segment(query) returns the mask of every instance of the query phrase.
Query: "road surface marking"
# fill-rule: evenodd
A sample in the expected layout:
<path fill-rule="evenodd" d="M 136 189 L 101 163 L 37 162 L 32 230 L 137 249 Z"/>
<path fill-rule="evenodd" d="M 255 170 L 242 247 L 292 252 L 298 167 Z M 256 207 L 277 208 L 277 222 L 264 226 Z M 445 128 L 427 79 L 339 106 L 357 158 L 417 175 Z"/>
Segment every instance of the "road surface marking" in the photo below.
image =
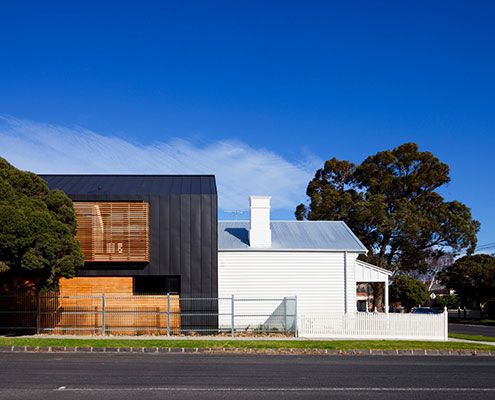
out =
<path fill-rule="evenodd" d="M 488 388 L 462 387 L 458 388 L 444 387 L 431 388 L 425 387 L 412 388 L 410 387 L 318 387 L 296 388 L 269 387 L 265 388 L 248 388 L 234 387 L 230 388 L 224 387 L 215 388 L 201 387 L 151 387 L 121 388 L 69 388 L 63 386 L 53 390 L 90 392 L 107 391 L 168 391 L 185 392 L 189 391 L 204 392 L 256 392 L 260 391 L 273 392 L 344 392 L 348 391 L 357 392 L 361 391 L 384 392 L 435 392 L 439 391 L 446 392 L 495 392 L 495 388 Z"/>

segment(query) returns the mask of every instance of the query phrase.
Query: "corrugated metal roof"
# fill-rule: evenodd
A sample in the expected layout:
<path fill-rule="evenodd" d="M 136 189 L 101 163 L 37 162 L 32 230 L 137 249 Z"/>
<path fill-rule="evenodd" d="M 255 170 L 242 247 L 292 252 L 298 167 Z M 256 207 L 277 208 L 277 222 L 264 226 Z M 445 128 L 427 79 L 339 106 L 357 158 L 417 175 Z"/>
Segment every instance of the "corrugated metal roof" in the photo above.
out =
<path fill-rule="evenodd" d="M 158 195 L 171 194 L 217 194 L 216 188 L 215 177 L 212 175 L 40 175 L 48 184 L 51 189 L 60 189 L 70 196 L 87 195 L 127 195 L 154 194 Z"/>
<path fill-rule="evenodd" d="M 249 221 L 219 221 L 218 232 L 219 239 L 218 241 L 219 251 L 260 250 L 300 250 L 313 251 L 317 250 L 328 251 L 344 251 L 367 252 L 366 248 L 352 232 L 344 222 L 338 221 L 271 221 L 272 241 L 272 246 L 268 249 L 258 249 L 250 247 L 248 237 Z"/>

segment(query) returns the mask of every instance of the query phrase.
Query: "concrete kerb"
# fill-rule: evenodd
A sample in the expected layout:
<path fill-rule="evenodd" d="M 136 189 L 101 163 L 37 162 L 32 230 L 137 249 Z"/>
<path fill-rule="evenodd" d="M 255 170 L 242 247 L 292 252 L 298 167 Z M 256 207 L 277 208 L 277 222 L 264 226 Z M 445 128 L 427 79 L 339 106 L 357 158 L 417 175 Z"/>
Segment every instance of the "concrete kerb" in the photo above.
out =
<path fill-rule="evenodd" d="M 114 354 L 123 353 L 127 354 L 131 353 L 150 354 L 186 353 L 219 354 L 251 354 L 274 355 L 314 355 L 337 356 L 495 356 L 495 351 L 479 350 L 439 350 L 417 349 L 406 350 L 404 349 L 372 349 L 364 350 L 360 349 L 352 350 L 316 349 L 268 349 L 212 348 L 201 348 L 145 347 L 75 347 L 51 346 L 43 347 L 21 346 L 0 346 L 0 353 L 12 352 L 16 353 L 21 352 L 30 352 L 34 353 L 41 352 L 64 353 L 110 353 Z"/>

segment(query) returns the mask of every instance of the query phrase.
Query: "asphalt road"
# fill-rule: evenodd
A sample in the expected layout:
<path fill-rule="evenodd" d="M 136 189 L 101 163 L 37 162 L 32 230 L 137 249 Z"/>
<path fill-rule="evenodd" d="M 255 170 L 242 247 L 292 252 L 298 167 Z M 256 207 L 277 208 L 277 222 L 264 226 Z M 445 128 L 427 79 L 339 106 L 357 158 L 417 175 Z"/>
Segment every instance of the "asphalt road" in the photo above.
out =
<path fill-rule="evenodd" d="M 471 325 L 465 324 L 461 324 L 449 323 L 449 333 L 457 333 L 473 335 L 480 335 L 490 337 L 495 337 L 495 326 Z"/>
<path fill-rule="evenodd" d="M 381 399 L 495 399 L 495 357 L 414 356 L 287 356 L 180 354 L 126 354 L 2 353 L 0 360 L 0 399 L 120 399 L 272 399 Z"/>

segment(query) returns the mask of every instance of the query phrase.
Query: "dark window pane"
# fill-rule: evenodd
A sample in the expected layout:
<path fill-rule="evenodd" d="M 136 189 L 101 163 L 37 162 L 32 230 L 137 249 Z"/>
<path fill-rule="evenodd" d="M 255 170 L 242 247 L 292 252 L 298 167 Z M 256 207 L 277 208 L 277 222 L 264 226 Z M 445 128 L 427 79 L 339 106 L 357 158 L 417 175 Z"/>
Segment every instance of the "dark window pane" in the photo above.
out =
<path fill-rule="evenodd" d="M 135 295 L 156 294 L 160 294 L 162 295 L 167 293 L 176 294 L 180 294 L 180 276 L 138 276 L 133 278 L 133 292 Z"/>

